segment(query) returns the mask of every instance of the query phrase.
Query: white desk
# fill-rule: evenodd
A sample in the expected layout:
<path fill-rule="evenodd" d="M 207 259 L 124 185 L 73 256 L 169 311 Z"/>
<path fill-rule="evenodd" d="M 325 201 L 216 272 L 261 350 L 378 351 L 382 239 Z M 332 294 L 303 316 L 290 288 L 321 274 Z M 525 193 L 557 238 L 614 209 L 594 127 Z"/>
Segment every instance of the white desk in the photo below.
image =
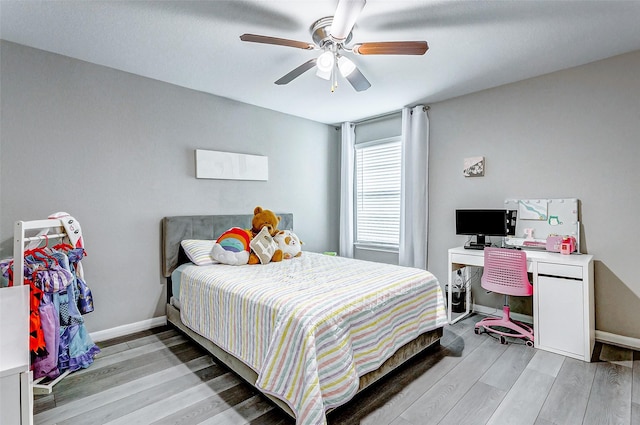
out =
<path fill-rule="evenodd" d="M 527 250 L 528 271 L 533 275 L 533 309 L 534 347 L 585 361 L 590 361 L 595 342 L 594 280 L 593 275 L 593 256 L 582 254 L 565 255 L 544 251 Z M 484 251 L 467 249 L 456 247 L 448 250 L 448 288 L 452 288 L 452 271 L 467 266 L 484 267 Z M 471 310 L 471 290 L 466 290 L 466 312 L 453 320 L 451 316 L 452 290 L 447 291 L 449 323 L 454 323 L 466 316 Z"/>
<path fill-rule="evenodd" d="M 31 373 L 29 369 L 30 356 L 29 351 L 29 285 L 17 285 L 12 287 L 0 288 L 0 425 L 29 425 L 33 423 L 32 402 L 33 396 L 31 388 Z"/>

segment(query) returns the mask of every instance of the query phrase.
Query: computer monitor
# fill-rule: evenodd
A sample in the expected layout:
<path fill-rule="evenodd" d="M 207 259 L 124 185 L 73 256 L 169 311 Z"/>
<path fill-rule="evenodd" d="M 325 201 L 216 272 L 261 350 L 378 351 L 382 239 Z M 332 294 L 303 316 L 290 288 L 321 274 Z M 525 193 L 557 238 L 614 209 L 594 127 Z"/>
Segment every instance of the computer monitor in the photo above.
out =
<path fill-rule="evenodd" d="M 469 244 L 476 246 L 487 246 L 485 236 L 507 236 L 508 232 L 508 211 L 500 209 L 458 209 L 456 212 L 456 235 L 470 235 L 476 237 L 476 241 Z"/>

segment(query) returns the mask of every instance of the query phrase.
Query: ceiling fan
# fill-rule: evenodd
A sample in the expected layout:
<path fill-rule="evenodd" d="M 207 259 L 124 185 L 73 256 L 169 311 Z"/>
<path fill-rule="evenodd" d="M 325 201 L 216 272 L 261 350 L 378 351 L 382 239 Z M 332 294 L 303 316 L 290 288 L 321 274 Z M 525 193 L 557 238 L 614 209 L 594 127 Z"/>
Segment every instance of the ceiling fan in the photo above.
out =
<path fill-rule="evenodd" d="M 307 71 L 315 67 L 317 76 L 331 81 L 331 92 L 335 91 L 337 84 L 338 72 L 359 92 L 368 89 L 371 85 L 352 60 L 342 54 L 347 52 L 359 55 L 424 55 L 429 47 L 426 41 L 410 41 L 376 42 L 358 43 L 348 47 L 352 37 L 352 30 L 359 15 L 366 4 L 366 0 L 340 0 L 335 13 L 333 17 L 321 18 L 312 25 L 310 30 L 313 43 L 299 41 L 253 34 L 244 34 L 239 37 L 243 41 L 283 46 L 311 50 L 322 50 L 319 56 L 304 63 L 277 80 L 274 84 L 281 85 L 287 84 Z"/>

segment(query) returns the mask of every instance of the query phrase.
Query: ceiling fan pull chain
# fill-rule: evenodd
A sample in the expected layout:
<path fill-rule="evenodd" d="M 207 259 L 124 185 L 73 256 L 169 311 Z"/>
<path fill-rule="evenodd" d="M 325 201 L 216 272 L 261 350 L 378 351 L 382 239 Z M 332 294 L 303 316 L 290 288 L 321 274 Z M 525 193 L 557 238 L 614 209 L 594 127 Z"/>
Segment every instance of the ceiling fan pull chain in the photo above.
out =
<path fill-rule="evenodd" d="M 332 68 L 332 82 L 331 91 L 332 93 L 336 90 L 338 85 L 337 80 L 337 60 L 334 61 L 334 65 Z"/>

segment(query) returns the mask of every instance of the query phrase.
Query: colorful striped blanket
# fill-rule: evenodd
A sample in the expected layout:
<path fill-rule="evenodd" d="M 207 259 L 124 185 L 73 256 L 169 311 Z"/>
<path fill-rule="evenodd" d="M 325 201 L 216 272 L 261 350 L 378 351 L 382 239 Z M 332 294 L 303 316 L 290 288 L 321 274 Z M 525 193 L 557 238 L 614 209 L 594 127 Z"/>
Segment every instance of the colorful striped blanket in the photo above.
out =
<path fill-rule="evenodd" d="M 298 424 L 326 424 L 325 413 L 327 409 L 344 404 L 356 394 L 359 384 L 359 377 L 377 368 L 399 348 L 424 332 L 443 326 L 447 320 L 442 292 L 436 278 L 430 273 L 423 270 L 304 252 L 301 257 L 265 265 L 231 266 L 219 264 L 207 266 L 191 266 L 184 268 L 180 287 L 181 319 L 189 327 L 240 359 L 258 373 L 257 387 L 284 400 L 295 412 Z"/>

